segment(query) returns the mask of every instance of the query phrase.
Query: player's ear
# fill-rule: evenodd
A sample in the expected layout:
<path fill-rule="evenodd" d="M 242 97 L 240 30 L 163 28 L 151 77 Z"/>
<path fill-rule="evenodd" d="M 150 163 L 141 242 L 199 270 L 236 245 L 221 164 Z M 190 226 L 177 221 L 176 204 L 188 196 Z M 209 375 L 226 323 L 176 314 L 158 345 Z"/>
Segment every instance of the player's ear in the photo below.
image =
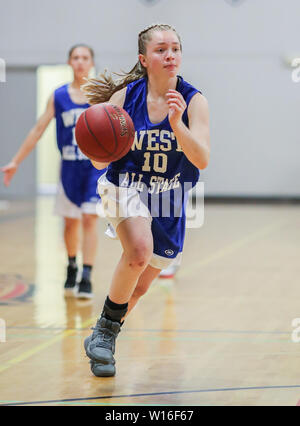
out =
<path fill-rule="evenodd" d="M 138 55 L 141 64 L 142 64 L 143 67 L 147 68 L 147 62 L 145 56 L 143 54 L 139 54 L 139 57 Z"/>

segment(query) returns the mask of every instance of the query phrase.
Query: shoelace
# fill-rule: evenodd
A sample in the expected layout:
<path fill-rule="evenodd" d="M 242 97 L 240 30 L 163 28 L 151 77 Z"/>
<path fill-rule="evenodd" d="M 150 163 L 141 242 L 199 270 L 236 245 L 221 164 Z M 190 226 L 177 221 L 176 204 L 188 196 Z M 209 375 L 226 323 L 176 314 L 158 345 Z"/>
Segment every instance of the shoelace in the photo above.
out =
<path fill-rule="evenodd" d="M 95 333 L 95 338 L 94 336 L 93 342 L 96 346 L 103 347 L 112 350 L 113 342 L 113 340 L 115 336 L 113 332 L 105 328 L 100 327 L 97 323 L 96 327 L 92 327 L 93 333 L 94 335 L 94 331 L 98 332 L 99 333 Z"/>

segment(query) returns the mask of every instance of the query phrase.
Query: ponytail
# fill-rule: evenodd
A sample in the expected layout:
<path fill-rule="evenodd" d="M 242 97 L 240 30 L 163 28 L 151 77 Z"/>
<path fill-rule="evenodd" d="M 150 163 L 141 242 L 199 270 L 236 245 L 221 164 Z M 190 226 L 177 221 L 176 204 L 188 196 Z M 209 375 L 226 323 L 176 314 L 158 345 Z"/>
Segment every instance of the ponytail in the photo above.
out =
<path fill-rule="evenodd" d="M 129 73 L 113 73 L 121 78 L 114 80 L 111 74 L 106 72 L 106 70 L 96 78 L 89 79 L 81 88 L 85 94 L 89 104 L 93 105 L 99 103 L 108 102 L 112 95 L 116 92 L 126 87 L 130 83 L 146 76 L 147 74 L 146 70 L 141 64 L 139 60 Z"/>

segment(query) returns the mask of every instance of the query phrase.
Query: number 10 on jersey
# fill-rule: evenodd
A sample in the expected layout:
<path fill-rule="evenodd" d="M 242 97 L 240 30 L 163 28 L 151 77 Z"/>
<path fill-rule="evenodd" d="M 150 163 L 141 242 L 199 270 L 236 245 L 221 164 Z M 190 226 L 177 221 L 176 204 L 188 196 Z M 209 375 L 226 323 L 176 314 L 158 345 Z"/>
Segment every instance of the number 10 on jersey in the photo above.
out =
<path fill-rule="evenodd" d="M 167 166 L 168 158 L 166 154 L 160 153 L 155 153 L 152 157 L 150 152 L 145 152 L 144 155 L 144 164 L 142 168 L 142 171 L 146 172 L 150 172 L 153 170 L 160 173 L 165 173 L 167 170 Z"/>

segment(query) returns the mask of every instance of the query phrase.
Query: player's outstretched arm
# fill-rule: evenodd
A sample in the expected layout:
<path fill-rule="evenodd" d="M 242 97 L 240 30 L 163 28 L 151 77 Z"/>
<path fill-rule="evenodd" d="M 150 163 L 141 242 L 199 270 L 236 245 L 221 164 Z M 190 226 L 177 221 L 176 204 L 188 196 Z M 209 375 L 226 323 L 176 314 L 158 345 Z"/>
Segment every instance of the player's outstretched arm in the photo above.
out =
<path fill-rule="evenodd" d="M 33 128 L 31 129 L 23 143 L 16 154 L 10 162 L 5 166 L 0 169 L 4 174 L 4 185 L 8 186 L 22 161 L 25 159 L 34 148 L 46 129 L 51 120 L 54 116 L 54 95 L 52 95 L 48 101 L 47 106 L 45 111 L 38 120 Z"/>
<path fill-rule="evenodd" d="M 111 97 L 109 101 L 109 103 L 120 107 L 123 108 L 124 103 L 126 94 L 126 87 L 114 93 Z M 91 161 L 93 165 L 96 169 L 101 170 L 107 167 L 110 163 L 102 163 L 91 160 Z"/>

